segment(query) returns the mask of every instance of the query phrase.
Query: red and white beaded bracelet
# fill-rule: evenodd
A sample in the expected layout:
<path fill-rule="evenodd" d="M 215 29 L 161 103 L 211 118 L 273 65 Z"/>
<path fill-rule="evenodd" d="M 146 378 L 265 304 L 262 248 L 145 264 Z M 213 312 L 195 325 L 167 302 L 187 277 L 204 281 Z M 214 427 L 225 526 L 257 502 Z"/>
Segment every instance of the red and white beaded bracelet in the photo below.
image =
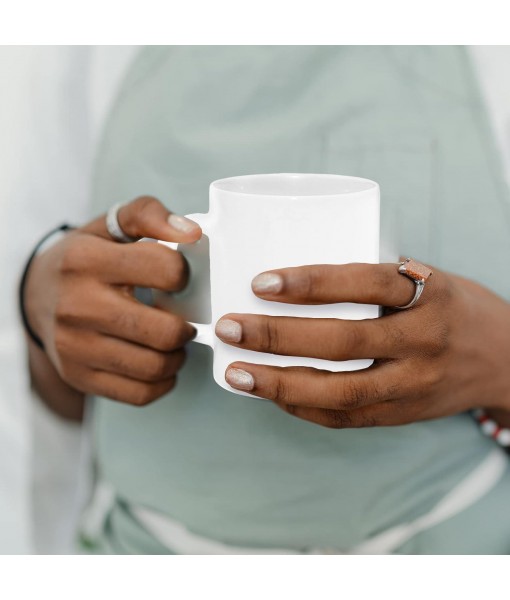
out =
<path fill-rule="evenodd" d="M 501 427 L 493 420 L 491 419 L 483 409 L 477 409 L 471 412 L 479 425 L 482 432 L 493 439 L 505 449 L 510 450 L 510 429 Z"/>

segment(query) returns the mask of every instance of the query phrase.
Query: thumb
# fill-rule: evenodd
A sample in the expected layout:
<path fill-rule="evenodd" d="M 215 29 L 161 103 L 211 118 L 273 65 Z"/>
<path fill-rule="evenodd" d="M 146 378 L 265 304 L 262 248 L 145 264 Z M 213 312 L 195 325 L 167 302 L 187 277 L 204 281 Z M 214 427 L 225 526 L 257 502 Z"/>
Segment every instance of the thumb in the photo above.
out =
<path fill-rule="evenodd" d="M 185 217 L 172 213 L 155 197 L 145 196 L 136 199 L 129 203 L 122 206 L 117 214 L 118 223 L 125 234 L 134 238 L 140 238 L 147 237 L 172 242 L 191 243 L 201 239 L 202 231 L 198 224 Z M 106 226 L 106 216 L 102 215 L 79 230 L 112 240 Z"/>

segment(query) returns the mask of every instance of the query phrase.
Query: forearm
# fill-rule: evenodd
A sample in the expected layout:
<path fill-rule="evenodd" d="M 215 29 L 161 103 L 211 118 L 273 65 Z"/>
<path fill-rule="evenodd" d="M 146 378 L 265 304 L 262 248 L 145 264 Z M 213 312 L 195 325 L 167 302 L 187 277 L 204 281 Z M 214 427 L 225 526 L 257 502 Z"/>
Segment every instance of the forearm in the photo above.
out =
<path fill-rule="evenodd" d="M 44 351 L 37 347 L 33 341 L 27 337 L 29 369 L 32 387 L 36 392 L 41 400 L 45 404 L 55 413 L 65 419 L 75 421 L 82 421 L 85 401 L 85 395 L 81 392 L 77 391 L 62 380 L 55 368 L 46 355 Z"/>

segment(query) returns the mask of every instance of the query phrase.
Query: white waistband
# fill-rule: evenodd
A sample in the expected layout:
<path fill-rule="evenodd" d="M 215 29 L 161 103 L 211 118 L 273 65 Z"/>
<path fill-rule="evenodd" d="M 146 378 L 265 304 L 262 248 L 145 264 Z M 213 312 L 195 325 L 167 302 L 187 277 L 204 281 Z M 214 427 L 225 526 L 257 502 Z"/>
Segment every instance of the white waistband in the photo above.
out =
<path fill-rule="evenodd" d="M 438 502 L 431 511 L 411 522 L 394 527 L 362 543 L 352 550 L 349 554 L 387 554 L 397 549 L 417 534 L 426 530 L 458 514 L 479 500 L 497 485 L 508 466 L 508 457 L 500 448 L 496 448 L 466 477 Z"/>
<path fill-rule="evenodd" d="M 440 523 L 461 512 L 475 503 L 497 485 L 508 466 L 508 457 L 501 449 L 496 448 L 466 477 L 435 505 L 433 509 L 415 520 L 389 529 L 363 542 L 346 552 L 335 548 L 316 547 L 302 551 L 285 548 L 258 548 L 233 546 L 198 535 L 188 530 L 185 526 L 161 513 L 138 505 L 129 505 L 129 511 L 148 532 L 165 547 L 176 554 L 195 555 L 287 555 L 310 554 L 388 554 L 397 549 L 417 534 Z"/>

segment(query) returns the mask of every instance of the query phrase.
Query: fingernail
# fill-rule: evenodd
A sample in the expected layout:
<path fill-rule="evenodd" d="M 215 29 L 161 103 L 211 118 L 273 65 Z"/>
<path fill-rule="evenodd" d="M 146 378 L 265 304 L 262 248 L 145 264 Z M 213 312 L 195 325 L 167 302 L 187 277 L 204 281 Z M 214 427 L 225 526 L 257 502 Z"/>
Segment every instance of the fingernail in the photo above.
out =
<path fill-rule="evenodd" d="M 196 223 L 185 217 L 171 213 L 168 218 L 168 223 L 175 229 L 181 232 L 185 233 L 189 233 L 197 229 L 199 227 Z"/>
<path fill-rule="evenodd" d="M 222 319 L 217 322 L 215 329 L 216 334 L 221 340 L 228 342 L 240 342 L 242 335 L 242 329 L 241 325 L 237 322 L 233 320 L 227 319 Z"/>
<path fill-rule="evenodd" d="M 254 387 L 255 384 L 253 376 L 249 373 L 241 369 L 235 368 L 228 368 L 225 375 L 226 382 L 233 387 L 245 391 L 251 391 Z"/>
<path fill-rule="evenodd" d="M 255 277 L 252 281 L 252 287 L 253 291 L 261 293 L 277 293 L 281 291 L 283 287 L 283 280 L 281 276 L 277 274 L 273 273 L 261 273 Z"/>

